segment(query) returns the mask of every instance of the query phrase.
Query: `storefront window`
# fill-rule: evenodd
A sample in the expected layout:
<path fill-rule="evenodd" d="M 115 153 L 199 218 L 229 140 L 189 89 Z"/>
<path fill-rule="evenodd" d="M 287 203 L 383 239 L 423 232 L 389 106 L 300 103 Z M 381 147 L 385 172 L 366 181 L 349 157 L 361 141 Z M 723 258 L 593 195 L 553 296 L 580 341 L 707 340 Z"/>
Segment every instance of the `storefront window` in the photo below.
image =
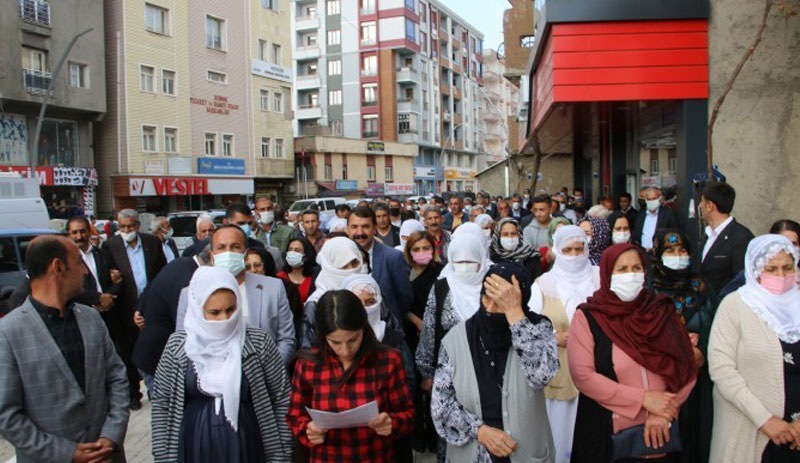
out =
<path fill-rule="evenodd" d="M 42 166 L 61 167 L 78 167 L 78 144 L 77 123 L 70 121 L 45 120 L 43 123 L 39 140 L 39 151 L 37 163 Z"/>

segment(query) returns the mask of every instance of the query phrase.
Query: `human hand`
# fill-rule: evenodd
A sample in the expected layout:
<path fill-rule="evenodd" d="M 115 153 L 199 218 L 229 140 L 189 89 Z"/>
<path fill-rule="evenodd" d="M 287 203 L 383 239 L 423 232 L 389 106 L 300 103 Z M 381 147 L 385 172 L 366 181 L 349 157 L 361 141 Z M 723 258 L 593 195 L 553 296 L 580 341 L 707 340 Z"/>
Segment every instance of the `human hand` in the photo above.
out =
<path fill-rule="evenodd" d="M 83 443 L 77 444 L 72 457 L 72 463 L 94 463 L 109 462 L 111 461 L 109 457 L 113 451 L 113 446 L 110 448 L 99 442 Z"/>
<path fill-rule="evenodd" d="M 658 415 L 650 414 L 646 420 L 644 430 L 644 438 L 645 446 L 656 449 L 663 447 L 670 440 L 669 429 L 672 427 L 670 421 Z"/>
<path fill-rule="evenodd" d="M 312 446 L 324 444 L 326 430 L 323 429 L 316 426 L 316 425 L 313 421 L 307 424 L 306 431 L 307 437 L 309 441 Z"/>
<path fill-rule="evenodd" d="M 796 442 L 800 436 L 797 429 L 791 424 L 777 417 L 771 416 L 767 421 L 759 430 L 763 433 L 776 445 L 782 445 Z"/>
<path fill-rule="evenodd" d="M 139 329 L 139 330 L 143 330 L 143 329 L 145 325 L 145 319 L 141 314 L 139 311 L 135 311 L 134 314 L 133 320 L 135 324 Z"/>
<path fill-rule="evenodd" d="M 116 284 L 121 282 L 122 280 L 122 276 L 120 271 L 115 269 L 111 269 L 113 270 L 110 270 L 110 277 L 113 284 Z"/>
<path fill-rule="evenodd" d="M 569 332 L 556 332 L 555 336 L 556 338 L 558 348 L 559 347 L 566 348 L 567 346 L 569 336 Z"/>
<path fill-rule="evenodd" d="M 392 421 L 390 416 L 386 412 L 382 412 L 374 419 L 367 425 L 376 432 L 380 436 L 387 436 L 391 435 L 392 429 Z"/>
<path fill-rule="evenodd" d="M 116 296 L 108 293 L 104 293 L 100 295 L 99 302 L 97 307 L 100 312 L 108 312 L 112 308 L 115 303 Z"/>
<path fill-rule="evenodd" d="M 423 378 L 420 384 L 421 389 L 429 394 L 432 390 L 432 386 L 433 382 L 432 378 Z"/>
<path fill-rule="evenodd" d="M 517 449 L 517 442 L 507 433 L 503 431 L 484 424 L 478 430 L 477 440 L 486 447 L 491 454 L 498 457 L 507 457 Z"/>
<path fill-rule="evenodd" d="M 800 421 L 793 421 L 790 425 L 794 431 L 796 436 L 800 436 Z M 800 439 L 796 438 L 795 442 L 790 445 L 791 450 L 800 450 Z"/>
<path fill-rule="evenodd" d="M 700 369 L 704 364 L 706 360 L 705 356 L 704 355 L 700 349 L 696 347 L 693 347 L 694 359 L 694 363 L 695 361 L 696 368 Z"/>
<path fill-rule="evenodd" d="M 512 325 L 525 317 L 522 307 L 520 286 L 515 276 L 511 276 L 513 281 L 509 282 L 498 275 L 494 274 L 486 278 L 484 285 L 486 296 L 493 301 L 505 314 L 509 324 Z"/>
<path fill-rule="evenodd" d="M 643 406 L 648 412 L 662 417 L 670 421 L 673 419 L 677 418 L 678 408 L 675 394 L 664 391 L 645 391 L 644 395 Z"/>

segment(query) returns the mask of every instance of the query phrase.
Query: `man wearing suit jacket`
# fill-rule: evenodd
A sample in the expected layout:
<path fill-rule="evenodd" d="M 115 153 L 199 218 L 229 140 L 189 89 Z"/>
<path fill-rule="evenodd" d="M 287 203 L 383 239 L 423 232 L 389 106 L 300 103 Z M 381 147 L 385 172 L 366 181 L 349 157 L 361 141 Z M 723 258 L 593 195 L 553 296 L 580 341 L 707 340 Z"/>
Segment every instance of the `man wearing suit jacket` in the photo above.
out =
<path fill-rule="evenodd" d="M 263 329 L 270 335 L 276 344 L 284 363 L 288 366 L 296 349 L 296 342 L 293 316 L 283 283 L 280 279 L 254 274 L 245 270 L 245 261 L 246 243 L 245 236 L 241 228 L 235 225 L 224 225 L 216 230 L 212 237 L 210 264 L 219 267 L 227 268 L 237 280 L 242 298 L 242 312 L 249 325 Z M 182 330 L 188 301 L 188 288 L 184 288 L 179 299 L 176 326 L 177 330 Z"/>
<path fill-rule="evenodd" d="M 84 277 L 88 272 L 77 246 L 63 236 L 45 235 L 35 238 L 29 245 L 26 255 L 26 266 L 31 285 L 31 294 L 25 303 L 0 320 L 0 433 L 16 450 L 16 462 L 21 463 L 55 462 L 124 461 L 123 442 L 128 424 L 128 387 L 124 365 L 118 356 L 100 315 L 91 307 L 70 302 L 83 291 Z"/>
<path fill-rule="evenodd" d="M 167 264 L 171 262 L 180 256 L 176 243 L 172 238 L 174 231 L 169 221 L 166 217 L 156 217 L 151 224 L 152 234 L 160 240 Z"/>
<path fill-rule="evenodd" d="M 463 211 L 463 207 L 462 200 L 456 196 L 450 197 L 449 206 L 450 212 L 444 214 L 443 219 L 442 228 L 447 231 L 452 232 L 460 225 L 469 221 L 469 214 Z"/>
<path fill-rule="evenodd" d="M 678 228 L 678 221 L 675 212 L 671 209 L 662 205 L 662 196 L 660 188 L 654 187 L 649 187 L 644 189 L 644 193 L 646 201 L 646 210 L 640 211 L 637 217 L 632 236 L 632 243 L 639 245 L 650 253 L 653 247 L 653 238 L 657 230 L 672 228 Z"/>
<path fill-rule="evenodd" d="M 121 272 L 123 285 L 122 290 L 116 301 L 115 316 L 120 318 L 121 331 L 115 340 L 120 355 L 127 368 L 131 399 L 131 408 L 135 410 L 141 408 L 139 385 L 141 378 L 131 359 L 131 352 L 140 328 L 143 326 L 144 321 L 138 309 L 139 299 L 149 284 L 166 264 L 162 243 L 153 235 L 138 233 L 140 225 L 138 213 L 131 209 L 123 209 L 118 213 L 119 235 L 109 238 L 104 248 L 111 266 Z"/>
<path fill-rule="evenodd" d="M 410 270 L 403 256 L 402 252 L 384 245 L 375 239 L 376 221 L 375 211 L 366 206 L 361 206 L 354 209 L 349 216 L 347 234 L 369 254 L 371 274 L 380 287 L 382 297 L 398 321 L 402 323 L 413 301 L 413 293 L 409 278 Z"/>
<path fill-rule="evenodd" d="M 705 237 L 701 242 L 701 263 L 699 269 L 700 275 L 704 277 L 718 294 L 744 267 L 744 258 L 747 246 L 753 235 L 750 230 L 736 221 L 731 215 L 735 199 L 735 191 L 728 183 L 714 182 L 707 185 L 703 190 L 699 207 L 702 219 L 707 225 L 705 231 Z"/>
<path fill-rule="evenodd" d="M 374 209 L 376 216 L 376 237 L 382 244 L 393 248 L 400 244 L 399 227 L 391 223 L 389 208 L 386 204 L 381 203 L 374 205 Z"/>

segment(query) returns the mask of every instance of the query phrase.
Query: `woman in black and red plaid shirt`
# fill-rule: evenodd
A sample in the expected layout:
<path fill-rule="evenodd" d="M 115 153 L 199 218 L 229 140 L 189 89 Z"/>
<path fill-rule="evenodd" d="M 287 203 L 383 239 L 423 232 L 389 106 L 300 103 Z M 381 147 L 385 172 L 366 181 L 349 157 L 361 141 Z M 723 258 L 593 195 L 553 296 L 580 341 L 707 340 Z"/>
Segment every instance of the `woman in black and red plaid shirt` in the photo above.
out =
<path fill-rule="evenodd" d="M 350 291 L 340 290 L 326 292 L 318 301 L 315 316 L 316 331 L 319 337 L 319 348 L 299 352 L 293 376 L 291 400 L 287 417 L 288 424 L 301 445 L 309 449 L 311 463 L 353 461 L 386 462 L 394 462 L 393 443 L 395 439 L 411 434 L 413 427 L 414 409 L 400 353 L 382 345 L 376 338 L 361 300 Z M 371 402 L 376 400 L 380 413 L 368 426 L 344 429 L 326 430 L 316 427 L 305 408 L 334 412 L 345 411 Z"/>

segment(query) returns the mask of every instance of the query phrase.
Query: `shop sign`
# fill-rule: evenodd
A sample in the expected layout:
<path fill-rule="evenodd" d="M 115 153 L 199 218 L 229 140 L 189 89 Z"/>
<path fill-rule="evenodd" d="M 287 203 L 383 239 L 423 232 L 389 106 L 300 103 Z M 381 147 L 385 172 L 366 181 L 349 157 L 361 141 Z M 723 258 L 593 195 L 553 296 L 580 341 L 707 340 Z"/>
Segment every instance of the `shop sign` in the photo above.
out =
<path fill-rule="evenodd" d="M 448 179 L 469 179 L 475 177 L 477 172 L 473 170 L 467 169 L 446 169 L 445 172 L 445 177 Z"/>
<path fill-rule="evenodd" d="M 149 178 L 129 178 L 129 188 L 130 196 L 173 196 L 196 195 L 205 195 L 210 194 L 208 183 L 208 179 L 202 178 L 159 177 L 153 177 Z"/>
<path fill-rule="evenodd" d="M 656 175 L 652 175 L 650 176 L 643 176 L 641 179 L 641 188 L 648 187 L 661 187 L 660 176 Z"/>
<path fill-rule="evenodd" d="M 412 195 L 414 192 L 414 184 L 410 183 L 386 183 L 384 187 L 385 193 L 387 195 L 396 195 L 400 196 L 407 195 Z"/>
<path fill-rule="evenodd" d="M 236 158 L 216 158 L 205 157 L 201 158 L 198 158 L 198 174 L 223 175 L 245 175 L 245 160 Z"/>
<path fill-rule="evenodd" d="M 268 78 L 282 81 L 290 83 L 292 82 L 292 74 L 290 70 L 281 66 L 256 59 L 253 59 L 251 63 L 251 70 L 252 74 Z"/>
<path fill-rule="evenodd" d="M 23 164 L 28 162 L 28 133 L 26 120 L 24 116 L 15 114 L 5 113 L 0 113 L 0 164 Z"/>
<path fill-rule="evenodd" d="M 207 113 L 229 116 L 231 111 L 239 110 L 239 105 L 228 102 L 228 96 L 214 95 L 212 100 L 202 98 L 190 97 L 190 104 L 202 106 L 205 106 Z"/>
<path fill-rule="evenodd" d="M 366 194 L 370 196 L 377 196 L 385 194 L 384 191 L 384 183 L 369 183 L 366 190 Z"/>
<path fill-rule="evenodd" d="M 165 169 L 165 165 L 164 161 L 156 160 L 145 160 L 144 171 L 147 174 L 162 175 L 166 173 Z"/>
<path fill-rule="evenodd" d="M 667 175 L 662 175 L 661 178 L 661 187 L 664 188 L 669 188 L 677 186 L 677 177 L 678 176 L 669 174 Z"/>
<path fill-rule="evenodd" d="M 414 174 L 413 174 L 415 178 L 433 178 L 436 176 L 435 167 L 414 167 Z"/>
<path fill-rule="evenodd" d="M 170 156 L 168 159 L 168 169 L 170 174 L 176 175 L 181 175 L 192 174 L 192 157 L 188 156 Z"/>
<path fill-rule="evenodd" d="M 348 191 L 357 190 L 358 188 L 358 182 L 355 180 L 336 180 L 336 190 Z"/>
<path fill-rule="evenodd" d="M 96 186 L 98 183 L 97 171 L 93 168 L 75 167 L 49 167 L 43 166 L 36 168 L 36 176 L 41 186 Z M 30 178 L 30 168 L 25 166 L 0 166 L 0 172 L 15 172 L 20 174 L 26 178 Z"/>
<path fill-rule="evenodd" d="M 366 150 L 368 154 L 385 154 L 385 143 L 381 141 L 367 141 Z"/>

